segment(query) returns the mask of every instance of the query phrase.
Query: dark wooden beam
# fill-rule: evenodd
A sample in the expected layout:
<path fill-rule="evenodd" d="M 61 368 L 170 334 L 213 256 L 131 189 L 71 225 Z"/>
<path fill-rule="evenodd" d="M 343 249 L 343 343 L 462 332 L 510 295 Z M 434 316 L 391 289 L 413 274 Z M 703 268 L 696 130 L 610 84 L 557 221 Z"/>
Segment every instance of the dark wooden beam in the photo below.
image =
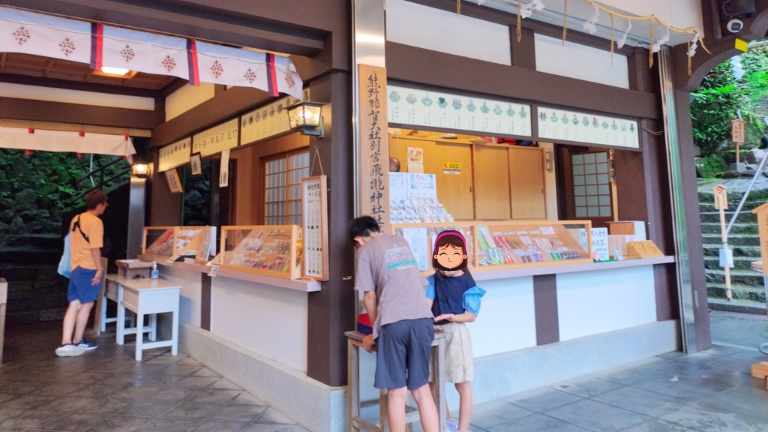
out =
<path fill-rule="evenodd" d="M 654 119 L 659 118 L 658 95 L 650 92 L 636 91 L 540 72 L 522 67 L 501 65 L 389 42 L 386 46 L 388 75 L 389 79 L 499 97 L 505 97 L 555 106 L 560 106 L 629 117 Z"/>
<path fill-rule="evenodd" d="M 64 80 L 58 79 L 15 74 L 0 73 L 0 82 L 40 86 L 76 90 L 88 91 L 114 94 L 155 98 L 160 92 L 147 89 L 134 88 L 128 87 L 77 81 Z"/>
<path fill-rule="evenodd" d="M 70 123 L 133 129 L 152 129 L 163 121 L 162 114 L 156 111 L 141 110 L 95 106 L 56 102 L 0 97 L 0 118 L 16 120 L 22 120 Z"/>
<path fill-rule="evenodd" d="M 330 280 L 322 283 L 322 291 L 309 294 L 307 372 L 310 377 L 332 386 L 346 385 L 346 343 L 343 332 L 354 328 L 355 322 L 354 311 L 353 268 L 354 262 L 352 246 L 349 237 L 349 223 L 353 214 L 352 140 L 350 119 L 352 114 L 351 79 L 349 73 L 334 71 L 313 83 L 310 89 L 313 99 L 330 104 L 323 110 L 326 124 L 326 137 L 312 140 L 323 164 L 313 164 L 314 169 L 311 175 L 319 175 L 323 166 L 328 177 L 329 244 L 329 253 L 333 258 L 330 263 Z"/>

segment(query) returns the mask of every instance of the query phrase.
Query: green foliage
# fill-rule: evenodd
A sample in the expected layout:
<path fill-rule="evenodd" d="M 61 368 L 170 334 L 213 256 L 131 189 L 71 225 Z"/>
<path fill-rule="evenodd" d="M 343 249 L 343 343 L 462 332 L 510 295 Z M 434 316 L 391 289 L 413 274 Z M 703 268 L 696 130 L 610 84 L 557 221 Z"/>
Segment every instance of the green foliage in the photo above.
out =
<path fill-rule="evenodd" d="M 712 154 L 699 159 L 697 166 L 697 170 L 699 177 L 706 178 L 719 178 L 727 170 L 727 165 L 724 159 L 719 154 Z"/>
<path fill-rule="evenodd" d="M 82 206 L 82 201 L 78 199 L 82 193 L 90 187 L 88 180 L 78 187 L 75 183 L 89 173 L 89 161 L 85 158 L 81 160 L 71 153 L 36 152 L 27 158 L 21 150 L 0 149 L 0 245 L 6 244 L 13 234 L 31 234 L 60 233 L 62 215 Z M 106 169 L 105 179 L 120 174 L 128 168 L 127 162 L 121 161 Z M 116 158 L 98 155 L 94 157 L 95 166 L 108 164 Z M 126 178 L 116 178 L 114 184 L 121 184 Z"/>
<path fill-rule="evenodd" d="M 731 120 L 737 118 L 740 113 L 746 124 L 746 147 L 756 146 L 765 129 L 765 125 L 757 109 L 768 96 L 768 44 L 759 44 L 750 48 L 749 52 L 741 56 L 741 63 L 744 74 L 740 79 L 736 79 L 732 62 L 728 60 L 717 66 L 705 77 L 700 88 L 691 94 L 691 115 L 693 126 L 693 137 L 703 157 L 716 154 L 723 156 L 728 152 L 724 151 L 731 145 Z"/>

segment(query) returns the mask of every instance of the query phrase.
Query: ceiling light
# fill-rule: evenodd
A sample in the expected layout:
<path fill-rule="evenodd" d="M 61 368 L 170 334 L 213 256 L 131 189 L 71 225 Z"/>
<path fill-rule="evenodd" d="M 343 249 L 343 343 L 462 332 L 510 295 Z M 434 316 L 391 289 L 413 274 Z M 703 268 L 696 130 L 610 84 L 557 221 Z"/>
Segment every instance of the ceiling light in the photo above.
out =
<path fill-rule="evenodd" d="M 95 74 L 104 76 L 113 77 L 127 78 L 131 78 L 136 75 L 136 72 L 125 68 L 105 66 L 102 66 L 101 69 L 94 71 Z"/>

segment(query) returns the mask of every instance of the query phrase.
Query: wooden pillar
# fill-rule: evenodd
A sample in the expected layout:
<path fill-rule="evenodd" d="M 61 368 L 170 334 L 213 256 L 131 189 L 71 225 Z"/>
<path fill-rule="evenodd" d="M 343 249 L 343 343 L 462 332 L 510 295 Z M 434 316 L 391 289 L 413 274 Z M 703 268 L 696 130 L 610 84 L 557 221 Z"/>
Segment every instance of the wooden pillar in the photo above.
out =
<path fill-rule="evenodd" d="M 311 150 L 313 155 L 312 176 L 321 174 L 316 158 L 318 153 L 328 180 L 330 279 L 324 283 L 320 292 L 309 294 L 307 372 L 310 377 L 332 386 L 346 385 L 347 349 L 344 331 L 354 329 L 353 251 L 349 237 L 349 226 L 353 213 L 352 171 L 353 167 L 351 116 L 351 77 L 348 72 L 334 71 L 312 83 L 310 91 L 313 101 L 326 103 L 323 113 L 325 125 L 325 138 L 311 140 L 311 144 L 317 151 Z"/>

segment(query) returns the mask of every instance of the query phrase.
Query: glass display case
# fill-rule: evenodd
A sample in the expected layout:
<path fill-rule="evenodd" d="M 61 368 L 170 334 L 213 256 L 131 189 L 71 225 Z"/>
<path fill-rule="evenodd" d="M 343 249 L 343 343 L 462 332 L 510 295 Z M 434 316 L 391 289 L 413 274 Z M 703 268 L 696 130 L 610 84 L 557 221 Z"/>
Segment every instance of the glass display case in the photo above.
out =
<path fill-rule="evenodd" d="M 222 226 L 221 253 L 220 265 L 223 270 L 239 271 L 283 278 L 297 279 L 301 278 L 302 256 L 302 231 L 299 226 L 291 225 L 263 225 L 259 226 Z"/>
<path fill-rule="evenodd" d="M 194 258 L 196 262 L 203 263 L 207 262 L 210 257 L 215 254 L 216 236 L 216 228 L 208 226 L 178 226 L 176 227 L 148 227 L 144 229 L 144 239 L 142 253 L 145 257 L 154 260 L 161 260 L 174 261 L 180 258 Z"/>
<path fill-rule="evenodd" d="M 477 223 L 475 227 L 476 243 L 476 264 L 478 268 L 494 266 L 518 267 L 536 265 L 591 263 L 591 240 L 589 237 L 583 246 L 569 230 L 582 229 L 591 237 L 591 221 L 536 221 L 524 222 L 510 221 L 492 223 Z"/>
<path fill-rule="evenodd" d="M 463 234 L 466 240 L 467 246 L 468 257 L 470 265 L 474 264 L 475 238 L 474 228 L 472 223 L 452 222 L 444 223 L 420 224 L 396 224 L 392 226 L 395 234 L 404 238 L 409 244 L 417 262 L 420 271 L 425 272 L 432 272 L 432 254 L 434 245 L 438 234 L 442 231 L 452 229 L 457 230 Z"/>

